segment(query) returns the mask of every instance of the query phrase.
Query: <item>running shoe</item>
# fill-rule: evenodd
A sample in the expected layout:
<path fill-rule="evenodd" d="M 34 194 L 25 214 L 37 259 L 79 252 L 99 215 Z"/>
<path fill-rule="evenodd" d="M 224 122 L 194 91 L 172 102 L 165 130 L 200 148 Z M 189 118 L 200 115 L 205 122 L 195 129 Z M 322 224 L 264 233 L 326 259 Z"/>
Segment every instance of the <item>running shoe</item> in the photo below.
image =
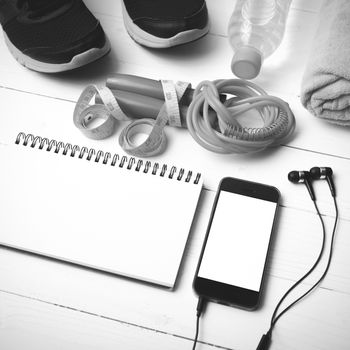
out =
<path fill-rule="evenodd" d="M 198 39 L 207 33 L 209 29 L 208 20 L 208 14 L 205 0 L 122 0 L 122 7 L 124 24 L 130 36 L 138 43 L 145 46 L 155 48 L 166 48 L 186 43 Z"/>
<path fill-rule="evenodd" d="M 80 67 L 96 60 L 108 53 L 110 49 L 110 45 L 99 22 L 87 8 L 81 0 L 0 0 L 0 23 L 3 29 L 5 41 L 10 51 L 17 61 L 24 66 L 36 71 L 50 73 L 66 71 Z"/>

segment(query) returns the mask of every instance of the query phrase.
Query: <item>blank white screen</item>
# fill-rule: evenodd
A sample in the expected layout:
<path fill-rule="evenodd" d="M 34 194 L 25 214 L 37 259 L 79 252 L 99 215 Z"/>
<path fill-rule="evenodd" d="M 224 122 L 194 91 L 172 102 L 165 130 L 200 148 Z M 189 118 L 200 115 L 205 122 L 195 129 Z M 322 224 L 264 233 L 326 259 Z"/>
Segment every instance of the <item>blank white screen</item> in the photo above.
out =
<path fill-rule="evenodd" d="M 268 201 L 245 196 L 225 191 L 221 191 L 214 216 L 198 275 L 200 277 L 236 286 L 255 291 L 259 291 L 262 276 L 276 207 L 276 203 Z"/>

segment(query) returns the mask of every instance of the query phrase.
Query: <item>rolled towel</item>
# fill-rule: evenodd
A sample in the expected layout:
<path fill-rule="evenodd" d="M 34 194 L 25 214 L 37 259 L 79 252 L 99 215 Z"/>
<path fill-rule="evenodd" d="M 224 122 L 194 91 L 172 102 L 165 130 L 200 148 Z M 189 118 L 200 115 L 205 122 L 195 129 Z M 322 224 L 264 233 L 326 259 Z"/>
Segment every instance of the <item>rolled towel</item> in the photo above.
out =
<path fill-rule="evenodd" d="M 303 77 L 301 89 L 301 102 L 312 114 L 333 123 L 350 126 L 350 0 L 326 0 L 322 5 L 319 16 L 319 24 L 315 35 L 311 52 Z"/>

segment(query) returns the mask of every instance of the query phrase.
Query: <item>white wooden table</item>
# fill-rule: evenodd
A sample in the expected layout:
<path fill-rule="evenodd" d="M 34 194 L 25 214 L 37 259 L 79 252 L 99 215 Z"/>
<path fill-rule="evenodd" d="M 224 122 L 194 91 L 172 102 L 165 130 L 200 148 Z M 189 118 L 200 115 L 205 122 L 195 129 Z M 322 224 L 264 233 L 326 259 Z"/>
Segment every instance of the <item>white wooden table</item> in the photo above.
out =
<path fill-rule="evenodd" d="M 349 129 L 330 125 L 310 115 L 300 104 L 300 84 L 317 22 L 317 14 L 321 1 L 293 0 L 283 44 L 264 64 L 262 72 L 255 81 L 270 93 L 287 100 L 296 115 L 297 127 L 294 138 L 286 145 L 255 156 L 229 156 L 210 153 L 195 143 L 185 129 L 166 128 L 169 142 L 166 152 L 155 160 L 202 170 L 205 184 L 176 288 L 171 291 L 51 260 L 0 248 L 0 348 L 4 350 L 40 349 L 105 349 L 191 349 L 195 328 L 195 311 L 197 300 L 191 285 L 217 184 L 223 176 L 232 176 L 278 186 L 282 194 L 276 238 L 271 256 L 263 305 L 258 311 L 250 312 L 210 303 L 201 319 L 198 350 L 207 350 L 217 348 L 247 350 L 255 349 L 263 333 L 267 330 L 272 311 L 282 294 L 310 267 L 318 252 L 321 241 L 321 227 L 305 187 L 291 184 L 287 179 L 288 171 L 295 169 L 308 169 L 314 166 L 330 166 L 334 169 L 340 213 L 340 219 L 336 241 L 334 259 L 327 277 L 320 287 L 281 319 L 274 331 L 272 349 L 350 349 L 350 280 L 349 276 L 350 254 L 350 217 L 349 184 L 350 162 Z M 210 34 L 191 44 L 164 51 L 149 50 L 134 43 L 124 29 L 119 0 L 87 0 L 86 4 L 100 20 L 112 44 L 112 52 L 103 59 L 79 71 L 57 75 L 44 75 L 23 68 L 10 55 L 1 37 L 0 46 L 0 141 L 10 140 L 21 131 L 78 144 L 119 152 L 118 133 L 105 141 L 94 141 L 87 139 L 72 125 L 72 114 L 76 100 L 84 87 L 90 83 L 103 83 L 108 75 L 114 72 L 134 74 L 152 78 L 190 81 L 194 85 L 205 79 L 232 78 L 230 67 L 232 53 L 226 36 L 226 27 L 234 6 L 234 0 L 207 0 L 211 24 Z M 333 205 L 326 182 L 318 181 L 315 186 L 320 207 L 325 220 L 329 238 L 334 219 Z M 325 264 L 325 259 L 320 269 L 300 287 L 298 295 L 316 280 Z"/>

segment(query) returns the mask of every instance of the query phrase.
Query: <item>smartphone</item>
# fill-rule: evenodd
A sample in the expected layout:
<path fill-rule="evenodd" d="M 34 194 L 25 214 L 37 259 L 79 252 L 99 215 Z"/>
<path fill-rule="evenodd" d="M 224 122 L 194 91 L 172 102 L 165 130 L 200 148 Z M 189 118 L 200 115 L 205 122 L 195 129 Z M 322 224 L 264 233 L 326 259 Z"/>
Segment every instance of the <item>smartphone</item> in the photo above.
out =
<path fill-rule="evenodd" d="M 209 300 L 250 310 L 254 310 L 258 307 L 262 291 L 263 281 L 266 268 L 266 263 L 275 223 L 280 194 L 277 188 L 271 186 L 230 177 L 226 177 L 221 180 L 214 202 L 205 238 L 195 276 L 193 284 L 193 288 L 197 294 Z"/>

